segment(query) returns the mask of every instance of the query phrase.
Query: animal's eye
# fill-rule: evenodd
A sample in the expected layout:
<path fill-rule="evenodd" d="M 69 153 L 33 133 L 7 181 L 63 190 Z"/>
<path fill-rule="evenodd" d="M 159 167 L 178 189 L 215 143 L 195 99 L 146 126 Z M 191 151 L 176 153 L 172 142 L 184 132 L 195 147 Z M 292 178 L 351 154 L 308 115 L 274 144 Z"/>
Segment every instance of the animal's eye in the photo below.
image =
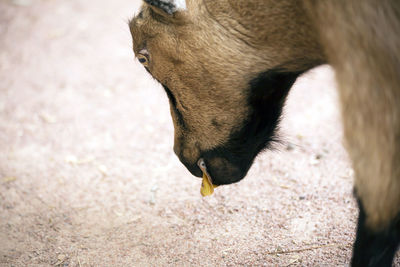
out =
<path fill-rule="evenodd" d="M 148 62 L 148 57 L 145 55 L 141 54 L 140 53 L 137 57 L 140 63 L 146 67 L 148 66 L 149 60 Z"/>
<path fill-rule="evenodd" d="M 147 50 L 148 49 L 143 49 L 141 50 L 140 50 L 137 56 L 138 59 L 140 63 L 146 67 L 148 67 L 149 61 L 149 54 Z"/>

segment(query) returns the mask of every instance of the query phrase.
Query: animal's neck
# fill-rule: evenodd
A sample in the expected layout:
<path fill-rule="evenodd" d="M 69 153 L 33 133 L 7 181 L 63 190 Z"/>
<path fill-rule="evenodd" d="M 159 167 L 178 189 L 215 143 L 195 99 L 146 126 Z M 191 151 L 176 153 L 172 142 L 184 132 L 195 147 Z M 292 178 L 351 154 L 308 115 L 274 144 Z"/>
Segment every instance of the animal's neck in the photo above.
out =
<path fill-rule="evenodd" d="M 276 68 L 283 68 L 292 71 L 303 71 L 325 62 L 324 55 L 320 46 L 317 33 L 303 6 L 302 0 L 221 0 L 217 1 L 213 0 L 204 0 L 206 9 L 214 20 L 218 23 L 230 34 L 243 41 L 245 51 L 250 51 L 257 54 L 267 62 L 277 62 Z"/>

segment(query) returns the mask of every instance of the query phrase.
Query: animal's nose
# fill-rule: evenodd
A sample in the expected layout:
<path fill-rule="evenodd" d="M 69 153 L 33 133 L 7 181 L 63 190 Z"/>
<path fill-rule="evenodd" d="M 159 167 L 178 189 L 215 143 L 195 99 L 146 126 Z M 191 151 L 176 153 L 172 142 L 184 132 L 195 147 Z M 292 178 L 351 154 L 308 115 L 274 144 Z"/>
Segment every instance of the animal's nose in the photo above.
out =
<path fill-rule="evenodd" d="M 178 157 L 182 164 L 190 171 L 192 175 L 199 177 L 202 177 L 202 172 L 200 168 L 198 167 L 197 162 L 198 159 L 197 158 L 193 158 L 193 159 L 186 156 L 185 155 L 184 150 L 179 147 L 180 146 L 174 145 L 174 151 L 175 153 Z"/>

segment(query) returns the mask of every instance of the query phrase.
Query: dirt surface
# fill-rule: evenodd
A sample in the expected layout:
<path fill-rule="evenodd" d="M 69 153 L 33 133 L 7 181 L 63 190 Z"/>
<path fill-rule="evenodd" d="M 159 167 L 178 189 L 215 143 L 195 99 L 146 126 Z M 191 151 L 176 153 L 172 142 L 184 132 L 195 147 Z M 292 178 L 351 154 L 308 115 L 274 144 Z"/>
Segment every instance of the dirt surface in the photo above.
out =
<path fill-rule="evenodd" d="M 352 172 L 343 145 L 332 70 L 326 66 L 313 70 L 298 81 L 290 94 L 280 132 L 284 141 L 275 151 L 268 151 L 259 156 L 245 179 L 238 184 L 218 188 L 212 197 L 202 198 L 199 192 L 201 180 L 191 176 L 172 152 L 173 132 L 167 99 L 163 91 L 133 58 L 127 21 L 139 7 L 141 1 L 123 0 L 107 1 L 51 0 L 0 0 L 0 266 L 284 266 L 336 266 L 349 264 L 356 221 L 357 210 L 352 195 Z"/>

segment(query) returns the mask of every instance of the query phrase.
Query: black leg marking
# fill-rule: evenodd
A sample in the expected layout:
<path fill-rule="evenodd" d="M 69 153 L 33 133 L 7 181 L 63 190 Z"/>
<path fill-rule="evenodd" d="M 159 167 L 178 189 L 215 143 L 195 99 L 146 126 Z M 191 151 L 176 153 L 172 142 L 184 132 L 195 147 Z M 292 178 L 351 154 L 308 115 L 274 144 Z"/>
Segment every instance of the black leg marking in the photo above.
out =
<path fill-rule="evenodd" d="M 371 231 L 366 225 L 366 214 L 361 202 L 357 197 L 360 212 L 359 215 L 356 239 L 354 245 L 352 263 L 351 263 L 353 267 L 357 266 L 370 267 L 392 266 L 392 262 L 400 242 L 400 215 L 385 229 L 378 231 Z"/>

